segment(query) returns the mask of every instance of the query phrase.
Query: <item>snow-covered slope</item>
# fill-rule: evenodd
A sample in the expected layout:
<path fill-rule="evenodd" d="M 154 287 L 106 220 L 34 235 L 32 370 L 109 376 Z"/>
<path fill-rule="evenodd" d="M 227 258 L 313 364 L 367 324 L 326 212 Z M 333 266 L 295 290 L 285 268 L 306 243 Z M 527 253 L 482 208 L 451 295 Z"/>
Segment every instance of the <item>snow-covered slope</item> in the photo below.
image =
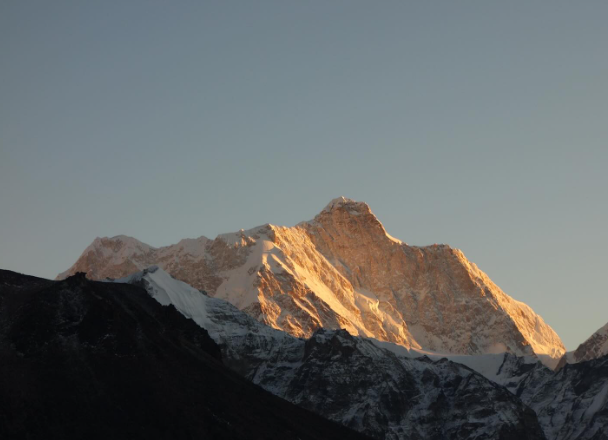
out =
<path fill-rule="evenodd" d="M 433 362 L 426 357 L 412 358 L 398 355 L 366 338 L 353 337 L 344 330 L 334 331 L 318 330 L 306 341 L 265 326 L 221 299 L 209 297 L 182 282 L 176 280 L 158 267 L 151 268 L 115 281 L 141 285 L 163 305 L 172 304 L 181 312 L 202 326 L 221 347 L 223 361 L 247 378 L 276 395 L 375 438 L 408 440 L 416 438 L 493 439 L 544 439 L 542 431 L 534 414 L 517 397 L 466 367 L 444 360 Z M 394 346 L 397 351 L 404 347 Z"/>
<path fill-rule="evenodd" d="M 97 238 L 69 270 L 57 277 L 62 278 L 79 271 L 86 272 L 91 279 L 120 278 L 155 263 L 173 276 L 214 297 L 224 299 L 261 322 L 299 337 L 310 337 L 317 328 L 345 329 L 351 334 L 395 343 L 408 348 L 455 354 L 511 353 L 521 356 L 539 356 L 552 367 L 565 351 L 560 339 L 548 325 L 526 305 L 509 297 L 459 251 L 443 245 L 420 247 L 410 246 L 390 236 L 366 204 L 343 198 L 333 199 L 313 220 L 291 227 L 281 227 L 268 224 L 250 230 L 221 235 L 213 240 L 202 237 L 161 248 L 153 248 L 129 237 Z"/>
<path fill-rule="evenodd" d="M 576 363 L 599 358 L 608 355 L 608 323 L 598 330 L 575 350 L 571 352 L 566 353 L 559 362 L 558 368 L 562 367 L 567 363 Z"/>
<path fill-rule="evenodd" d="M 608 357 L 567 366 L 556 373 L 544 366 L 534 356 L 518 357 L 508 353 L 475 355 L 449 355 L 448 360 L 442 355 L 367 338 L 350 336 L 346 331 L 318 330 L 306 341 L 268 327 L 222 300 L 209 297 L 156 267 L 150 268 L 117 281 L 141 285 L 163 305 L 173 304 L 182 314 L 190 317 L 207 330 L 211 337 L 220 345 L 224 362 L 242 375 L 276 395 L 372 436 L 391 439 L 434 438 L 492 438 L 511 439 L 544 438 L 538 429 L 537 418 L 525 406 L 533 409 L 547 438 L 551 440 L 607 439 L 608 429 Z"/>
<path fill-rule="evenodd" d="M 503 386 L 513 392 L 532 369 L 537 368 L 550 372 L 552 370 L 546 366 L 535 356 L 516 356 L 510 353 L 491 353 L 475 355 L 460 355 L 436 353 L 417 349 L 408 349 L 396 344 L 372 339 L 367 339 L 372 343 L 378 347 L 389 351 L 399 357 L 413 359 L 425 357 L 433 361 L 437 361 L 445 359 L 465 366 L 477 372 L 496 384 Z"/>
<path fill-rule="evenodd" d="M 557 372 L 536 368 L 530 371 L 513 391 L 525 403 L 535 411 L 548 439 L 561 440 L 608 440 L 608 355 L 599 358 L 570 365 L 566 365 Z"/>
<path fill-rule="evenodd" d="M 177 310 L 206 330 L 212 338 L 222 349 L 224 362 L 230 367 L 246 377 L 250 369 L 256 369 L 258 365 L 266 361 L 293 357 L 293 351 L 298 352 L 302 348 L 299 340 L 284 332 L 266 326 L 224 300 L 211 297 L 183 282 L 175 279 L 157 266 L 151 266 L 141 271 L 112 282 L 134 284 L 144 287 L 152 297 L 165 306 L 172 304 Z M 242 370 L 242 365 L 247 365 L 247 371 Z"/>

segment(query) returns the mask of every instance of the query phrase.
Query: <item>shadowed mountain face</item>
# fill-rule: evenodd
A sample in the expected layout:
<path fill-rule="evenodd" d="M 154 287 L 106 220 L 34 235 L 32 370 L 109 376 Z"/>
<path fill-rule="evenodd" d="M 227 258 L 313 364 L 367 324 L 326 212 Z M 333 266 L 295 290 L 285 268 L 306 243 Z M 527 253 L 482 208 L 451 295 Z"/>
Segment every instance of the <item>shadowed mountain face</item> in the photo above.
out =
<path fill-rule="evenodd" d="M 308 338 L 318 329 L 345 329 L 352 334 L 436 352 L 458 354 L 512 353 L 521 356 L 538 356 L 552 368 L 565 351 L 560 338 L 530 307 L 509 297 L 459 251 L 444 245 L 410 246 L 390 236 L 366 204 L 343 198 L 332 200 L 313 220 L 291 227 L 266 225 L 246 231 L 221 235 L 213 240 L 202 237 L 161 248 L 154 248 L 129 237 L 97 238 L 84 252 L 74 265 L 57 278 L 62 278 L 79 271 L 86 272 L 91 279 L 120 278 L 152 265 L 157 265 L 178 279 L 217 298 L 224 299 L 269 326 L 289 333 L 294 336 Z"/>
<path fill-rule="evenodd" d="M 222 361 L 248 379 L 280 397 L 375 438 L 396 440 L 433 439 L 559 440 L 608 440 L 608 357 L 572 365 L 554 372 L 531 359 L 509 355 L 455 356 L 481 372 L 445 359 L 410 358 L 411 352 L 399 346 L 350 335 L 345 331 L 318 330 L 306 341 L 266 326 L 221 299 L 207 296 L 155 267 L 114 283 L 91 282 L 79 274 L 59 283 L 0 270 L 0 439 L 111 438 L 315 439 L 363 437 L 269 394 L 228 370 Z"/>
<path fill-rule="evenodd" d="M 171 305 L 205 329 L 219 346 L 225 363 L 248 379 L 281 397 L 371 436 L 387 440 L 436 439 L 514 439 L 593 440 L 608 439 L 608 356 L 574 365 L 568 365 L 556 373 L 531 356 L 518 357 L 508 353 L 471 356 L 450 356 L 449 360 L 440 355 L 410 350 L 398 345 L 350 335 L 344 330 L 317 330 L 310 339 L 302 340 L 264 325 L 225 301 L 205 295 L 188 285 L 175 279 L 158 267 L 150 268 L 114 282 L 139 284 L 162 305 Z"/>
<path fill-rule="evenodd" d="M 358 434 L 275 397 L 229 370 L 221 363 L 219 348 L 202 328 L 176 311 L 173 306 L 163 307 L 138 286 L 92 282 L 79 274 L 59 283 L 0 270 L 0 425 L 0 439 L 64 439 L 68 438 L 105 439 L 123 438 L 136 439 L 185 439 L 198 438 L 221 439 L 314 439 L 363 438 Z"/>
<path fill-rule="evenodd" d="M 557 372 L 550 372 L 545 369 L 535 368 L 527 374 L 514 391 L 521 399 L 535 411 L 548 439 L 565 440 L 608 440 L 608 355 L 599 358 L 574 364 L 567 364 Z"/>
<path fill-rule="evenodd" d="M 207 330 L 221 348 L 225 363 L 244 376 L 280 397 L 377 439 L 391 440 L 442 439 L 465 440 L 470 438 L 504 440 L 538 440 L 545 439 L 535 414 L 512 393 L 466 367 L 446 360 L 433 362 L 427 358 L 409 358 L 406 349 L 396 345 L 353 336 L 344 330 L 318 330 L 306 341 L 264 325 L 225 301 L 205 295 L 188 285 L 175 279 L 158 267 L 151 268 L 116 281 L 131 283 L 144 287 L 152 297 L 164 305 L 173 305 L 182 313 Z M 521 364 L 502 369 L 509 378 L 523 374 Z"/>

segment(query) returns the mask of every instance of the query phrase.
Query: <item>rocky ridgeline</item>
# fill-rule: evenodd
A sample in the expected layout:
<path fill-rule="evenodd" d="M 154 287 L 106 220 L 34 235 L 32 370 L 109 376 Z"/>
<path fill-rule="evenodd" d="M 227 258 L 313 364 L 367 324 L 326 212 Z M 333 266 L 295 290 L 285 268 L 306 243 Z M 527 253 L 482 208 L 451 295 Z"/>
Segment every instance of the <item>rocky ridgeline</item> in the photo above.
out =
<path fill-rule="evenodd" d="M 528 306 L 509 297 L 458 250 L 445 245 L 410 246 L 390 236 L 365 203 L 340 198 L 334 200 L 312 220 L 293 227 L 280 227 L 269 224 L 246 231 L 221 235 L 213 240 L 204 237 L 183 240 L 172 246 L 154 248 L 129 237 L 97 238 L 70 269 L 59 275 L 59 280 L 79 271 L 93 279 L 120 278 L 151 265 L 157 265 L 178 279 L 217 298 L 224 299 L 263 323 L 297 337 L 308 338 L 318 329 L 345 329 L 351 334 L 399 344 L 405 347 L 452 354 L 478 354 L 508 352 L 518 355 L 540 355 L 552 368 L 565 352 L 562 341 L 549 326 Z"/>
<path fill-rule="evenodd" d="M 555 373 L 533 357 L 518 357 L 509 353 L 474 356 L 453 356 L 453 360 L 432 356 L 435 360 L 399 346 L 349 334 L 344 330 L 318 330 L 307 340 L 294 337 L 266 326 L 223 300 L 207 296 L 155 267 L 117 281 L 141 285 L 163 305 L 172 305 L 206 329 L 221 349 L 223 361 L 237 372 L 276 395 L 296 404 L 375 438 L 398 439 L 470 439 L 536 439 L 547 438 L 552 440 L 601 439 L 608 424 L 607 398 L 608 382 L 608 357 L 567 367 Z"/>

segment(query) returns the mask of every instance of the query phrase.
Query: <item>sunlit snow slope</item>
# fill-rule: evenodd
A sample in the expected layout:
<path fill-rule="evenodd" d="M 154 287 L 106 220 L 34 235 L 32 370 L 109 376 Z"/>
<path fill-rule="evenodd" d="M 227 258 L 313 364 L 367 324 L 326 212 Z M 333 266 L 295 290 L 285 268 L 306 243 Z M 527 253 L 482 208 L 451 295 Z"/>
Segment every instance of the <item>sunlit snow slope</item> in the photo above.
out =
<path fill-rule="evenodd" d="M 509 297 L 459 251 L 446 245 L 410 246 L 390 236 L 366 204 L 343 198 L 333 199 L 313 220 L 291 227 L 281 227 L 268 224 L 250 230 L 221 235 L 212 241 L 204 237 L 183 240 L 172 246 L 154 248 L 129 237 L 97 238 L 70 269 L 57 277 L 62 278 L 81 270 L 91 279 L 121 278 L 155 263 L 175 277 L 215 297 L 224 299 L 267 325 L 299 337 L 309 337 L 320 327 L 331 329 L 344 328 L 354 335 L 367 336 L 413 348 L 443 353 L 474 354 L 510 352 L 517 355 L 537 355 L 552 367 L 565 351 L 560 338 L 530 307 Z"/>
<path fill-rule="evenodd" d="M 372 437 L 390 440 L 409 440 L 415 438 L 430 438 L 518 440 L 539 440 L 545 438 L 533 412 L 505 388 L 497 386 L 468 368 L 445 360 L 433 362 L 414 349 L 410 350 L 395 344 L 352 336 L 343 330 L 318 330 L 306 341 L 266 326 L 225 301 L 207 296 L 183 282 L 176 280 L 156 266 L 114 281 L 139 285 L 164 305 L 172 304 L 183 314 L 200 324 L 221 347 L 222 362 L 273 394 Z M 502 379 L 518 382 L 513 368 L 505 368 L 506 361 L 498 363 L 493 358 L 512 358 L 518 361 L 525 359 L 506 354 L 457 357 L 475 359 L 475 364 L 482 369 L 484 375 L 499 368 Z"/>

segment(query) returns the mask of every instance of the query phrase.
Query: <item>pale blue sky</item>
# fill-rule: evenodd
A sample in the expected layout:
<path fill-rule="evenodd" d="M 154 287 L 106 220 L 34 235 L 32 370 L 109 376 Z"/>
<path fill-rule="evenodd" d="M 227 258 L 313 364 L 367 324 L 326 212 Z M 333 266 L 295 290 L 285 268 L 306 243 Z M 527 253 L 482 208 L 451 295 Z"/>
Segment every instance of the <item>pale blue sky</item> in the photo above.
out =
<path fill-rule="evenodd" d="M 323 1 L 291 2 L 19 1 L 0 2 L 0 267 L 50 278 L 69 267 L 96 236 L 130 235 L 157 247 L 186 237 L 209 236 L 269 222 L 288 226 L 313 217 L 330 199 L 342 195 L 368 203 L 392 235 L 412 244 L 446 243 L 459 248 L 511 296 L 532 306 L 560 335 L 570 350 L 608 321 L 608 289 L 604 278 L 608 265 L 608 1 L 485 2 Z"/>

